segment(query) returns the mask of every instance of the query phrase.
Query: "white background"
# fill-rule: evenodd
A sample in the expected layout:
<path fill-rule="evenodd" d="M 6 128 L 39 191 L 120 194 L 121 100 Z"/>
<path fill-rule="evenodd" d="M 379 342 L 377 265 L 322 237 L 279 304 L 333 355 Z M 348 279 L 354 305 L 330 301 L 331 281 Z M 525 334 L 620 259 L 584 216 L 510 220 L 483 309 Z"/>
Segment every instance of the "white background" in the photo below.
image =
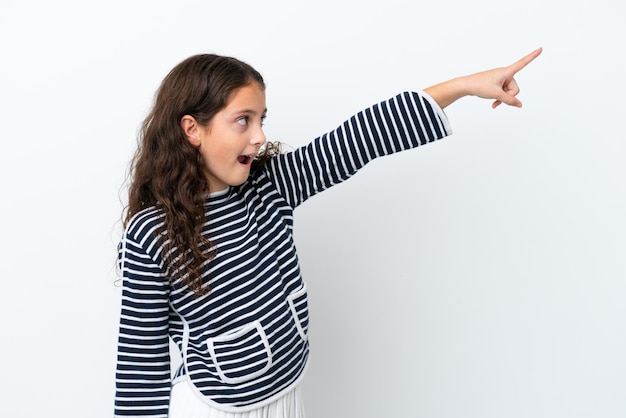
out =
<path fill-rule="evenodd" d="M 0 170 L 2 237 L 0 245 L 2 398 L 2 417 L 107 417 L 112 416 L 119 294 L 114 267 L 127 165 L 134 151 L 136 134 L 161 79 L 177 63 L 193 53 L 212 52 L 235 56 L 254 65 L 266 78 L 268 99 L 267 137 L 296 147 L 331 129 L 356 111 L 405 89 L 420 89 L 452 77 L 510 63 L 541 45 L 545 53 L 518 76 L 524 109 L 490 108 L 489 102 L 469 97 L 445 109 L 455 134 L 441 142 L 373 162 L 351 180 L 314 198 L 297 210 L 295 232 L 304 274 L 310 288 L 312 362 L 303 386 L 310 418 L 425 417 L 591 417 L 626 417 L 626 208 L 624 118 L 624 11 L 618 0 L 572 1 L 496 0 L 251 2 L 245 1 L 2 1 L 0 8 Z"/>

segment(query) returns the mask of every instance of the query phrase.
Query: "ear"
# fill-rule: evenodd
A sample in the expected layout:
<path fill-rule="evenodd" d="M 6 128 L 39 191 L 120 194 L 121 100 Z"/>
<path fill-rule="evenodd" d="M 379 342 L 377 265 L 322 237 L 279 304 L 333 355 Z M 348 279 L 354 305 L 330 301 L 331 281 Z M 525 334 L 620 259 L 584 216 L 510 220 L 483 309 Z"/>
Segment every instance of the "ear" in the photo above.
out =
<path fill-rule="evenodd" d="M 195 118 L 189 115 L 185 115 L 181 118 L 180 125 L 187 139 L 193 146 L 198 147 L 201 145 L 201 127 L 195 119 Z"/>

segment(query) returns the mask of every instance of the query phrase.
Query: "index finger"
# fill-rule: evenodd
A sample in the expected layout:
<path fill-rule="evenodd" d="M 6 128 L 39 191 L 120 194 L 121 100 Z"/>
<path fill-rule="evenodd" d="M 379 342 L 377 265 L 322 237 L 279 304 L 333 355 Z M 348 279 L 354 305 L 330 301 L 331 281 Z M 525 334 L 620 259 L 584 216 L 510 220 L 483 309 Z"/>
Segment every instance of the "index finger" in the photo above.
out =
<path fill-rule="evenodd" d="M 542 47 L 540 47 L 509 66 L 509 68 L 514 72 L 512 73 L 516 73 L 522 69 L 531 62 L 538 56 L 540 55 L 542 51 Z"/>

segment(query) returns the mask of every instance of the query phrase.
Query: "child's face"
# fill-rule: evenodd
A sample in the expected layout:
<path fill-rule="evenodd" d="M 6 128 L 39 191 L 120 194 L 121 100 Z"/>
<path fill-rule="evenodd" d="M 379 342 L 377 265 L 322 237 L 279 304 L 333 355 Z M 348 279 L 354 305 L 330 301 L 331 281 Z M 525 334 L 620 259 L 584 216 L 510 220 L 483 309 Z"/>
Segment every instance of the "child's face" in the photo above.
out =
<path fill-rule="evenodd" d="M 252 161 L 266 140 L 262 127 L 266 112 L 266 100 L 264 91 L 257 83 L 253 82 L 248 85 L 240 88 L 233 92 L 227 105 L 217 113 L 206 127 L 200 126 L 198 132 L 199 138 L 199 148 L 206 165 L 208 179 L 211 192 L 223 190 L 228 186 L 234 186 L 242 184 L 248 177 Z"/>

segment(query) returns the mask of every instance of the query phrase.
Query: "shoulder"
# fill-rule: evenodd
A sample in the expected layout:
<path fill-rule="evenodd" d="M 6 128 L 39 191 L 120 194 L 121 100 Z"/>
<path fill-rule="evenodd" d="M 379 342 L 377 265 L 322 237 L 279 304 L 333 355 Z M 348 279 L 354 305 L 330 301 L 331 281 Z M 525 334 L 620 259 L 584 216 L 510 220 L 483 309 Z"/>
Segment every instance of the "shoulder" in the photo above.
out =
<path fill-rule="evenodd" d="M 156 238 L 157 231 L 161 229 L 165 222 L 165 214 L 161 207 L 153 206 L 142 210 L 133 215 L 126 226 L 125 237 L 137 243 L 141 243 Z"/>

